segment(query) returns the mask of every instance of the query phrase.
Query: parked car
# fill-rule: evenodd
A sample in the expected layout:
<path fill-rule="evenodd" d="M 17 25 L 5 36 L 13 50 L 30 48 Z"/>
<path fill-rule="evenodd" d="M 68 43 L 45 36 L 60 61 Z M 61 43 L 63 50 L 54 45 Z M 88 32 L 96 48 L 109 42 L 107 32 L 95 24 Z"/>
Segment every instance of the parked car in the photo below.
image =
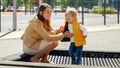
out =
<path fill-rule="evenodd" d="M 37 12 L 38 8 L 35 6 L 31 8 L 32 13 L 33 12 Z"/>
<path fill-rule="evenodd" d="M 62 12 L 62 7 L 60 6 L 55 6 L 53 9 L 54 12 Z"/>
<path fill-rule="evenodd" d="M 102 7 L 98 6 L 93 6 L 92 10 L 96 9 L 100 9 Z"/>
<path fill-rule="evenodd" d="M 90 12 L 90 9 L 86 8 L 83 8 L 83 12 L 88 13 Z M 82 7 L 79 7 L 77 11 L 79 12 L 77 13 L 81 13 L 82 11 Z"/>
<path fill-rule="evenodd" d="M 25 10 L 25 6 L 19 6 L 17 10 L 17 12 L 24 12 Z"/>
<path fill-rule="evenodd" d="M 0 8 L 0 11 L 3 11 L 3 6 L 1 4 Z"/>
<path fill-rule="evenodd" d="M 73 7 L 69 7 L 69 5 L 66 9 L 66 11 L 70 10 L 71 9 L 76 9 Z"/>
<path fill-rule="evenodd" d="M 118 11 L 116 8 L 111 8 L 113 9 L 116 14 Z"/>
<path fill-rule="evenodd" d="M 8 6 L 5 10 L 5 12 L 13 12 L 13 6 Z"/>

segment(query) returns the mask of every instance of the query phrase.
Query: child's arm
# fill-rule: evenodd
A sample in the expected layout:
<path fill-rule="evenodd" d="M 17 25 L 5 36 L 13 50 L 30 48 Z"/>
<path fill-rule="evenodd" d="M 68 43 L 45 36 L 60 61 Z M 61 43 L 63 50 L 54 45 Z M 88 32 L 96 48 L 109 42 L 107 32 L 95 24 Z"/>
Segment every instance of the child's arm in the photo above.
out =
<path fill-rule="evenodd" d="M 83 32 L 83 37 L 85 37 L 86 39 L 87 35 L 87 30 L 85 26 L 81 24 L 80 23 L 80 28 Z"/>
<path fill-rule="evenodd" d="M 53 31 L 57 34 L 58 34 L 63 32 L 64 28 L 64 26 L 60 26 L 60 28 L 56 30 Z"/>

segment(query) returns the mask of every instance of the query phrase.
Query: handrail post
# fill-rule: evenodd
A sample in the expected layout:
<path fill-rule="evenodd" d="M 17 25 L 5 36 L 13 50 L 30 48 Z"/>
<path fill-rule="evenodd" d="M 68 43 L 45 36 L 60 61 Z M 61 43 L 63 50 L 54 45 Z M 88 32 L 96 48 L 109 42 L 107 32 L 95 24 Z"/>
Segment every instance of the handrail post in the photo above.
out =
<path fill-rule="evenodd" d="M 117 15 L 118 18 L 117 19 L 118 25 L 119 23 L 119 18 L 120 8 L 119 10 L 120 6 L 119 3 L 120 5 L 120 0 L 118 0 L 118 6 L 117 10 L 118 8 L 117 13 L 118 17 Z"/>
<path fill-rule="evenodd" d="M 83 0 L 81 0 L 82 10 L 82 23 L 84 26 L 84 5 L 83 2 L 84 4 Z"/>
<path fill-rule="evenodd" d="M 13 9 L 14 7 L 13 14 L 13 31 L 15 31 L 17 27 L 17 21 L 16 8 L 16 1 L 18 0 L 13 0 Z"/>

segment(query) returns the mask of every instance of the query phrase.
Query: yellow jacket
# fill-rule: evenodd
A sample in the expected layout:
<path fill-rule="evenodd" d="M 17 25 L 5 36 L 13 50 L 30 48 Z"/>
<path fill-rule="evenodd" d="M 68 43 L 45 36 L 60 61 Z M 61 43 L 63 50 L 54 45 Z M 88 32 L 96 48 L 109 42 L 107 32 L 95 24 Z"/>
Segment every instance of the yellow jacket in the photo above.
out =
<path fill-rule="evenodd" d="M 63 39 L 63 35 L 50 35 L 48 31 L 45 30 L 41 21 L 37 19 L 39 18 L 35 17 L 32 21 L 30 21 L 28 26 L 25 31 L 26 32 L 22 35 L 21 39 L 22 39 L 24 44 L 33 49 L 36 50 L 39 48 L 41 41 L 42 40 L 44 39 L 48 41 L 53 41 L 62 40 Z"/>
<path fill-rule="evenodd" d="M 86 44 L 86 40 L 83 36 L 83 32 L 80 28 L 80 24 L 76 18 L 73 22 L 72 26 L 73 30 L 73 34 L 76 47 L 77 46 L 85 45 Z"/>

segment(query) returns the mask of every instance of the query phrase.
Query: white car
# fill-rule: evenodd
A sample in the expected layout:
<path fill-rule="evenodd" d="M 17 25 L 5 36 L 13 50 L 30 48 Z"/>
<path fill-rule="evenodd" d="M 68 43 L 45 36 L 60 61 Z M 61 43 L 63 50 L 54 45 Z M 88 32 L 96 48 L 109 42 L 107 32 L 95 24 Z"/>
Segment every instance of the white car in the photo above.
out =
<path fill-rule="evenodd" d="M 83 12 L 88 13 L 91 11 L 87 8 L 83 8 Z M 79 7 L 77 11 L 79 12 L 77 13 L 81 13 L 82 11 L 82 7 Z"/>
<path fill-rule="evenodd" d="M 0 11 L 3 11 L 3 6 L 1 4 L 0 8 Z"/>
<path fill-rule="evenodd" d="M 98 6 L 93 6 L 92 10 L 93 9 L 100 9 L 102 7 Z"/>
<path fill-rule="evenodd" d="M 69 7 L 69 5 L 66 9 L 66 11 L 68 11 L 72 9 L 76 9 L 73 7 Z"/>
<path fill-rule="evenodd" d="M 20 6 L 19 8 L 18 6 L 17 12 L 24 12 L 25 10 L 25 6 Z"/>
<path fill-rule="evenodd" d="M 62 12 L 62 7 L 60 6 L 55 6 L 53 9 L 54 12 Z"/>

